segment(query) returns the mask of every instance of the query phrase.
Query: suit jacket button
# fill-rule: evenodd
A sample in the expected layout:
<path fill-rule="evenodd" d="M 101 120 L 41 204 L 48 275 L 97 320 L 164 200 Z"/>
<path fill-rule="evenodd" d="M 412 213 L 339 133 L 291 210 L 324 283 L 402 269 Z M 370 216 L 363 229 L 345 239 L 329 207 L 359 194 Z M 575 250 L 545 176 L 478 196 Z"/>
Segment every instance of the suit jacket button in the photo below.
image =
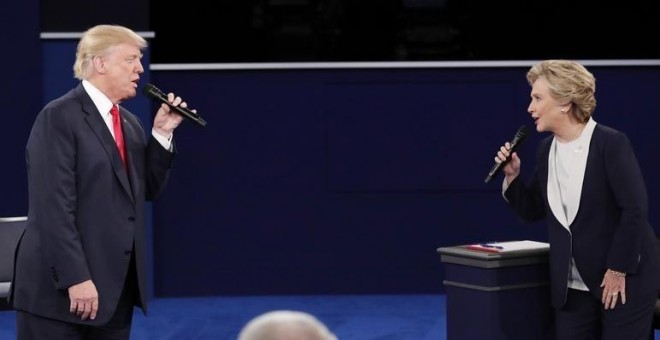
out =
<path fill-rule="evenodd" d="M 130 222 L 134 222 L 135 220 L 135 218 L 133 217 L 129 217 L 128 220 Z"/>

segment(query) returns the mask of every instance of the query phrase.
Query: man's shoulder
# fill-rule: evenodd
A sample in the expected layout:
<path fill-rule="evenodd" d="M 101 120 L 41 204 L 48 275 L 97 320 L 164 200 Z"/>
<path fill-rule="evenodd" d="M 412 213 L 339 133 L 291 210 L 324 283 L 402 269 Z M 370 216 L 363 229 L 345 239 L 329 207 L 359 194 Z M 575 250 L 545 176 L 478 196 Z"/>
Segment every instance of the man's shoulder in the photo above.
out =
<path fill-rule="evenodd" d="M 55 112 L 68 112 L 76 107 L 80 108 L 83 99 L 82 95 L 84 91 L 81 92 L 79 88 L 77 87 L 70 90 L 64 94 L 48 102 L 42 109 L 42 113 Z"/>

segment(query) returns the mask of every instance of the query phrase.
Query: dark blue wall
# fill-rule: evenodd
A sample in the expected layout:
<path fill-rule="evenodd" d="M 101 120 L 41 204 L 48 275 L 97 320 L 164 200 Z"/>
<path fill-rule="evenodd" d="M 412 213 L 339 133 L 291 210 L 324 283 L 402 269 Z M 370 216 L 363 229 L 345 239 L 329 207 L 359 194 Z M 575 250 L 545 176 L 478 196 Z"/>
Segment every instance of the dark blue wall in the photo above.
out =
<path fill-rule="evenodd" d="M 0 62 L 3 66 L 3 77 L 0 87 L 0 98 L 2 98 L 2 131 L 0 135 L 0 145 L 2 149 L 2 154 L 0 184 L 0 216 L 25 216 L 27 212 L 27 182 L 25 164 L 25 144 L 27 140 L 32 122 L 41 108 L 42 86 L 41 54 L 39 36 L 39 9 L 37 0 L 27 0 L 12 3 L 11 10 L 5 9 L 0 11 L 0 44 L 5 50 L 0 55 Z"/>
<path fill-rule="evenodd" d="M 196 107 L 209 124 L 204 129 L 187 122 L 175 133 L 179 152 L 169 188 L 154 206 L 156 294 L 164 296 L 217 294 L 422 293 L 442 291 L 443 272 L 436 247 L 479 241 L 522 239 L 545 240 L 545 227 L 541 222 L 528 229 L 506 206 L 500 195 L 501 177 L 487 185 L 483 182 L 499 145 L 510 139 L 521 124 L 533 124 L 526 110 L 529 94 L 524 68 L 491 69 L 325 70 L 241 71 L 155 71 L 152 77 L 161 89 L 174 89 Z M 657 157 L 660 140 L 655 127 L 660 109 L 660 101 L 648 100 L 660 92 L 659 68 L 592 67 L 598 81 L 596 121 L 628 131 L 646 175 L 652 207 L 657 207 L 660 183 L 652 176 L 660 170 Z M 527 173 L 540 134 L 534 133 L 520 150 Z M 655 210 L 651 216 L 654 224 L 660 224 Z"/>
<path fill-rule="evenodd" d="M 164 91 L 177 91 L 210 123 L 203 129 L 186 121 L 175 133 L 179 152 L 169 187 L 153 206 L 155 291 L 158 296 L 337 293 L 421 293 L 442 291 L 443 270 L 436 247 L 479 241 L 522 239 L 545 240 L 544 224 L 525 226 L 509 211 L 500 196 L 499 179 L 488 184 L 482 183 L 498 146 L 513 135 L 519 125 L 532 123 L 526 111 L 529 89 L 524 79 L 526 67 L 492 69 L 270 70 L 254 71 L 156 71 L 144 75 L 143 84 L 152 80 Z M 0 136 L 3 153 L 0 205 L 0 216 L 26 215 L 27 201 L 24 149 L 31 124 L 43 104 L 76 84 L 70 72 L 76 40 L 39 40 L 39 1 L 13 2 L 11 11 L 0 11 L 0 29 L 11 34 L 0 35 L 0 42 L 11 49 L 0 57 L 6 67 L 2 90 L 5 128 Z M 660 67 L 591 67 L 598 80 L 598 106 L 595 120 L 628 132 L 646 177 L 650 200 L 651 220 L 656 230 L 660 224 L 658 188 L 660 135 L 656 132 L 660 113 Z M 150 125 L 150 103 L 140 96 L 126 105 Z M 533 134 L 520 150 L 527 173 L 539 134 Z M 47 31 L 58 27 L 41 27 Z"/>

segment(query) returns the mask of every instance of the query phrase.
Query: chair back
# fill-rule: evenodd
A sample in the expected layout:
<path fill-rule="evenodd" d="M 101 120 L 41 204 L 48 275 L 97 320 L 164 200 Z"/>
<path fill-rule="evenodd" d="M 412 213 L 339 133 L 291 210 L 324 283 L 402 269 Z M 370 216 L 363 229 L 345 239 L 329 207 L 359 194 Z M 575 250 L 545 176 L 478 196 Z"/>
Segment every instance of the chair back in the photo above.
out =
<path fill-rule="evenodd" d="M 13 274 L 14 259 L 16 247 L 26 225 L 27 217 L 0 217 L 0 298 L 4 298 L 7 297 Z"/>

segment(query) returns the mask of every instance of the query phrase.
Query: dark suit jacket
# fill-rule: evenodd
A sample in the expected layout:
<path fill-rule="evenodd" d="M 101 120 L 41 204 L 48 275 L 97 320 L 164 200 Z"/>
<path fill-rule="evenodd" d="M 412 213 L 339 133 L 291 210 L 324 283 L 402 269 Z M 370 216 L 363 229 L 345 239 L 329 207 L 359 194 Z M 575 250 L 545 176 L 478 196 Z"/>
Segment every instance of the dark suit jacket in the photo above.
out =
<path fill-rule="evenodd" d="M 29 208 L 27 226 L 17 249 L 14 278 L 9 299 L 14 308 L 57 320 L 94 325 L 105 324 L 113 314 L 119 299 L 132 255 L 135 259 L 142 307 L 145 313 L 147 305 L 145 200 L 153 199 L 166 183 L 174 154 L 164 149 L 151 135 L 148 140 L 140 119 L 121 107 L 123 133 L 127 152 L 128 174 L 124 171 L 114 139 L 91 99 L 80 85 L 45 106 L 36 118 L 26 148 L 29 195 Z M 83 321 L 68 312 L 70 303 L 67 287 L 92 278 L 99 295 L 99 309 L 96 320 Z"/>
<path fill-rule="evenodd" d="M 630 296 L 657 291 L 660 287 L 660 255 L 655 234 L 647 220 L 648 204 L 644 179 L 627 135 L 597 123 L 592 135 L 582 188 L 579 210 L 568 232 L 555 217 L 550 208 L 547 197 L 548 159 L 553 136 L 543 139 L 537 150 L 536 167 L 528 186 L 518 176 L 506 190 L 505 195 L 510 204 L 524 220 L 531 221 L 547 218 L 550 249 L 550 268 L 552 299 L 553 306 L 560 308 L 566 301 L 569 260 L 573 256 L 580 275 L 594 296 L 599 299 L 603 293 L 600 285 L 607 268 L 627 273 L 626 282 L 626 294 Z"/>

